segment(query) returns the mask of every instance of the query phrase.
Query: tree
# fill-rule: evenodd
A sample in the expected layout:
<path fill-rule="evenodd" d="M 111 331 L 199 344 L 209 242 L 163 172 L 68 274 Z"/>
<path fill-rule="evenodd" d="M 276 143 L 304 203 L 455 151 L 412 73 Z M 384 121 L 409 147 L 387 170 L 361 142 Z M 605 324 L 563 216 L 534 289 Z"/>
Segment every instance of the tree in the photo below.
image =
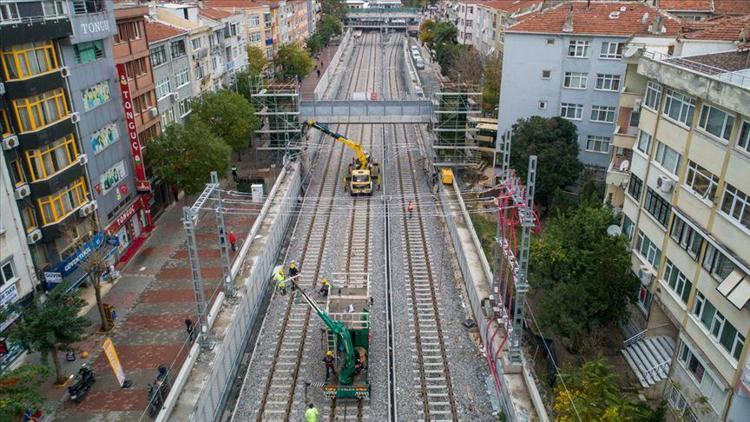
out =
<path fill-rule="evenodd" d="M 501 82 L 502 66 L 502 56 L 499 52 L 495 52 L 486 59 L 484 63 L 482 78 L 482 112 L 496 114 L 495 111 L 499 104 L 499 94 Z"/>
<path fill-rule="evenodd" d="M 481 81 L 483 68 L 482 58 L 477 50 L 469 46 L 457 45 L 459 48 L 453 53 L 452 64 L 449 69 L 445 70 L 450 79 L 456 81 L 469 83 L 478 85 Z"/>
<path fill-rule="evenodd" d="M 622 422 L 653 420 L 654 414 L 649 408 L 624 392 L 617 386 L 615 376 L 612 372 L 611 367 L 604 358 L 599 357 L 587 362 L 582 367 L 560 374 L 565 384 L 559 383 L 555 389 L 555 397 L 553 407 L 556 421 L 563 422 L 585 421 Z"/>
<path fill-rule="evenodd" d="M 332 37 L 341 34 L 342 30 L 342 23 L 340 19 L 334 16 L 324 16 L 323 17 L 318 24 L 316 32 L 320 35 L 323 45 L 327 46 L 330 41 Z"/>
<path fill-rule="evenodd" d="M 94 289 L 96 304 L 100 318 L 100 328 L 102 332 L 108 332 L 113 328 L 106 316 L 106 312 L 104 306 L 101 293 L 101 284 L 104 274 L 108 271 L 107 254 L 107 249 L 100 245 L 97 249 L 93 250 L 84 258 L 80 262 L 80 267 L 89 275 L 89 279 Z M 75 249 L 82 248 L 85 242 L 79 241 Z M 69 238 L 75 238 L 74 232 L 69 234 Z M 72 231 L 73 229 L 65 229 Z"/>
<path fill-rule="evenodd" d="M 253 76 L 257 76 L 261 74 L 265 69 L 268 63 L 264 49 L 260 47 L 253 45 L 248 45 L 246 48 L 248 59 L 248 68 L 249 74 Z"/>
<path fill-rule="evenodd" d="M 427 19 L 423 21 L 420 25 L 419 32 L 419 37 L 420 41 L 429 45 L 432 45 L 434 38 L 434 31 L 435 21 Z"/>
<path fill-rule="evenodd" d="M 253 97 L 252 99 L 252 94 L 259 92 L 262 81 L 260 75 L 252 75 L 249 70 L 236 72 L 231 90 L 241 95 L 252 105 Z"/>
<path fill-rule="evenodd" d="M 545 211 L 549 208 L 555 189 L 567 187 L 576 181 L 583 168 L 578 159 L 577 127 L 569 121 L 560 117 L 546 118 L 538 116 L 533 116 L 526 119 L 519 119 L 513 127 L 511 154 L 511 165 L 522 179 L 525 180 L 528 166 L 528 156 L 537 155 L 538 176 L 536 182 L 535 202 Z"/>
<path fill-rule="evenodd" d="M 278 57 L 275 64 L 282 70 L 278 73 L 282 79 L 293 78 L 303 79 L 314 69 L 314 61 L 306 50 L 295 44 L 286 44 L 279 47 Z"/>
<path fill-rule="evenodd" d="M 62 371 L 59 358 L 59 352 L 69 349 L 73 343 L 83 340 L 86 336 L 85 328 L 91 325 L 90 321 L 79 314 L 86 304 L 84 300 L 67 291 L 64 283 L 48 293 L 47 298 L 43 303 L 35 302 L 26 308 L 16 310 L 20 315 L 10 330 L 10 338 L 15 341 L 19 341 L 32 351 L 40 352 L 45 360 L 51 355 L 54 366 L 56 382 L 60 384 L 64 383 L 66 378 Z"/>
<path fill-rule="evenodd" d="M 310 54 L 315 54 L 324 48 L 324 43 L 321 35 L 317 31 L 306 39 L 306 47 Z"/>
<path fill-rule="evenodd" d="M 531 285 L 541 293 L 537 308 L 538 320 L 543 328 L 569 340 L 573 352 L 577 351 L 586 337 L 596 330 L 624 321 L 628 316 L 627 304 L 635 301 L 635 292 L 639 282 L 631 271 L 631 262 L 627 238 L 623 236 L 610 236 L 606 229 L 617 221 L 611 210 L 600 203 L 583 202 L 579 207 L 570 209 L 566 214 L 559 214 L 548 222 L 542 235 L 533 241 L 531 255 Z"/>
<path fill-rule="evenodd" d="M 212 132 L 222 140 L 236 152 L 240 152 L 247 148 L 252 133 L 260 127 L 260 121 L 255 114 L 254 107 L 241 94 L 223 90 L 204 94 L 198 102 L 194 102 L 193 109 L 193 116 L 206 124 Z"/>
<path fill-rule="evenodd" d="M 321 5 L 321 10 L 323 15 L 327 15 L 334 16 L 342 21 L 346 13 L 347 7 L 342 0 L 322 0 Z"/>
<path fill-rule="evenodd" d="M 226 174 L 229 167 L 230 148 L 199 119 L 191 115 L 184 125 L 176 124 L 171 125 L 157 138 L 150 142 L 147 152 L 149 161 L 152 165 L 155 173 L 167 183 L 176 185 L 190 194 L 197 193 L 201 191 L 209 179 L 211 171 L 217 171 L 219 175 Z"/>
<path fill-rule="evenodd" d="M 0 421 L 19 421 L 26 410 L 36 410 L 41 408 L 45 404 L 45 399 L 39 392 L 38 387 L 43 383 L 45 378 L 49 373 L 49 368 L 45 366 L 26 363 L 16 369 L 0 374 Z"/>

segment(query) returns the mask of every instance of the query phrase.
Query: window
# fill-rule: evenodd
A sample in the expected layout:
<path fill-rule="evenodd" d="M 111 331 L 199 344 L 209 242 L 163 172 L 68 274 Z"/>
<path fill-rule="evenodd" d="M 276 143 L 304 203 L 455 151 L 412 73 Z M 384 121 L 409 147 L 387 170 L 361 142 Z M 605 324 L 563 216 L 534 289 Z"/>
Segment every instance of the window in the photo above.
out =
<path fill-rule="evenodd" d="M 602 106 L 594 105 L 592 108 L 591 117 L 591 121 L 596 122 L 613 123 L 615 118 L 615 107 Z"/>
<path fill-rule="evenodd" d="M 202 46 L 202 42 L 201 38 L 194 38 L 196 39 L 192 39 L 191 42 L 193 49 L 196 50 L 200 49 Z"/>
<path fill-rule="evenodd" d="M 0 266 L 0 286 L 4 285 L 7 283 L 12 283 L 16 281 L 15 269 L 14 268 L 13 258 L 11 255 L 10 259 L 4 262 Z"/>
<path fill-rule="evenodd" d="M 250 33 L 249 36 L 248 41 L 251 43 L 260 43 L 261 39 L 261 34 L 260 32 Z"/>
<path fill-rule="evenodd" d="M 643 130 L 639 130 L 637 144 L 636 146 L 638 150 L 648 155 L 651 143 L 652 136 Z"/>
<path fill-rule="evenodd" d="M 171 42 L 171 50 L 172 58 L 177 58 L 185 55 L 186 53 L 185 48 L 185 44 L 184 40 L 176 40 Z"/>
<path fill-rule="evenodd" d="M 84 179 L 80 178 L 57 193 L 49 196 L 38 199 L 38 204 L 41 211 L 43 224 L 45 225 L 52 224 L 59 222 L 87 202 L 86 187 Z"/>
<path fill-rule="evenodd" d="M 648 289 L 648 288 L 640 284 L 639 283 L 638 288 L 637 301 L 638 305 L 644 313 L 648 314 L 650 310 L 650 307 L 653 297 L 652 293 Z"/>
<path fill-rule="evenodd" d="M 2 3 L 0 6 L 0 22 L 10 22 L 18 20 L 20 16 L 18 10 L 16 3 Z"/>
<path fill-rule="evenodd" d="M 68 116 L 69 112 L 63 89 L 56 89 L 37 96 L 13 101 L 17 116 L 17 122 L 21 132 L 34 131 L 56 122 Z"/>
<path fill-rule="evenodd" d="M 168 126 L 175 122 L 175 117 L 174 112 L 172 108 L 168 108 L 164 113 L 161 113 L 161 120 L 162 126 L 166 128 Z"/>
<path fill-rule="evenodd" d="M 671 119 L 687 126 L 691 125 L 695 104 L 695 98 L 690 96 L 685 95 L 671 89 L 667 89 L 665 95 L 665 104 L 663 114 Z"/>
<path fill-rule="evenodd" d="M 726 141 L 729 141 L 735 120 L 734 116 L 718 108 L 704 104 L 702 107 L 698 127 L 711 134 Z"/>
<path fill-rule="evenodd" d="M 563 85 L 565 88 L 576 89 L 586 89 L 587 85 L 587 73 L 577 72 L 565 72 Z"/>
<path fill-rule="evenodd" d="M 735 359 L 739 359 L 744 344 L 745 338 L 736 329 L 705 297 L 701 292 L 697 292 L 693 310 L 693 314 L 708 331 L 713 338 Z"/>
<path fill-rule="evenodd" d="M 599 90 L 608 91 L 618 91 L 620 87 L 620 82 L 621 76 L 612 74 L 597 74 L 596 85 L 595 89 Z"/>
<path fill-rule="evenodd" d="M 645 260 L 651 264 L 654 270 L 658 270 L 661 251 L 643 232 L 639 230 L 636 240 L 636 250 Z"/>
<path fill-rule="evenodd" d="M 8 114 L 4 108 L 0 108 L 0 137 L 4 137 L 12 133 L 12 129 L 10 125 L 10 121 L 8 117 Z"/>
<path fill-rule="evenodd" d="M 645 99 L 643 103 L 644 106 L 656 112 L 658 110 L 662 89 L 661 85 L 653 81 L 649 81 L 646 88 Z"/>
<path fill-rule="evenodd" d="M 603 59 L 618 59 L 622 58 L 624 43 L 618 42 L 603 42 L 601 46 L 600 56 L 599 57 Z"/>
<path fill-rule="evenodd" d="M 600 136 L 588 135 L 587 138 L 586 151 L 592 152 L 605 153 L 609 153 L 610 143 L 611 141 L 609 137 L 604 136 Z"/>
<path fill-rule="evenodd" d="M 707 270 L 711 275 L 720 280 L 724 280 L 735 268 L 734 264 L 728 257 L 712 244 L 708 243 L 702 264 L 703 268 Z"/>
<path fill-rule="evenodd" d="M 255 14 L 248 17 L 248 26 L 251 27 L 255 27 L 260 25 L 260 19 L 259 15 Z"/>
<path fill-rule="evenodd" d="M 191 103 L 191 99 L 183 99 L 185 100 L 181 100 L 178 104 L 178 111 L 180 115 L 180 117 L 184 117 L 186 115 L 191 112 L 192 108 Z"/>
<path fill-rule="evenodd" d="M 64 138 L 61 138 L 39 149 L 26 151 L 26 158 L 32 181 L 43 180 L 53 176 L 77 162 L 78 158 L 77 146 L 74 138 L 72 134 Z"/>
<path fill-rule="evenodd" d="M 153 101 L 151 96 L 149 92 L 139 96 L 134 99 L 133 104 L 135 112 L 139 114 L 147 111 L 154 106 Z"/>
<path fill-rule="evenodd" d="M 663 278 L 664 283 L 679 297 L 683 304 L 687 304 L 688 299 L 692 288 L 692 283 L 668 258 L 665 264 L 665 270 Z"/>
<path fill-rule="evenodd" d="M 105 10 L 104 0 L 73 0 L 73 10 L 76 15 L 101 12 Z"/>
<path fill-rule="evenodd" d="M 666 226 L 670 213 L 670 204 L 649 187 L 648 186 L 644 204 L 644 208 L 664 226 Z"/>
<path fill-rule="evenodd" d="M 146 74 L 148 70 L 147 62 L 145 57 L 132 61 L 126 63 L 126 74 L 128 78 L 134 78 Z"/>
<path fill-rule="evenodd" d="M 551 38 L 547 38 L 546 41 L 546 45 L 551 46 L 555 44 L 555 39 Z"/>
<path fill-rule="evenodd" d="M 639 177 L 632 173 L 631 172 L 630 179 L 628 185 L 628 192 L 636 201 L 640 201 L 641 191 L 642 193 L 643 181 Z"/>
<path fill-rule="evenodd" d="M 628 239 L 632 240 L 634 228 L 634 223 L 628 216 L 623 214 L 622 232 L 626 235 Z"/>
<path fill-rule="evenodd" d="M 35 213 L 34 207 L 25 207 L 21 212 L 21 215 L 24 225 L 26 228 L 26 232 L 28 233 L 36 229 L 38 226 L 36 218 Z"/>
<path fill-rule="evenodd" d="M 74 45 L 74 55 L 76 64 L 87 64 L 105 56 L 105 51 L 102 39 L 91 42 L 85 42 Z"/>
<path fill-rule="evenodd" d="M 738 142 L 738 147 L 746 151 L 746 152 L 750 152 L 750 122 L 746 121 L 743 121 L 740 131 Z"/>
<path fill-rule="evenodd" d="M 167 58 L 166 49 L 165 45 L 161 45 L 151 49 L 151 58 L 152 66 L 155 67 L 159 66 L 167 62 Z"/>
<path fill-rule="evenodd" d="M 10 164 L 9 168 L 11 179 L 16 187 L 22 185 L 26 183 L 26 179 L 19 160 L 12 160 Z"/>
<path fill-rule="evenodd" d="M 544 79 L 550 79 L 551 75 L 551 70 L 542 70 L 542 74 L 541 78 Z"/>
<path fill-rule="evenodd" d="M 12 46 L 7 50 L 2 50 L 2 64 L 4 73 L 6 80 L 14 80 L 23 79 L 53 71 L 59 68 L 54 45 L 51 41 L 46 42 L 29 43 Z"/>
<path fill-rule="evenodd" d="M 186 68 L 179 72 L 175 75 L 175 81 L 178 88 L 187 84 L 190 82 L 189 69 Z"/>
<path fill-rule="evenodd" d="M 688 422 L 698 422 L 699 420 L 691 408 L 689 403 L 684 396 L 676 386 L 670 382 L 667 387 L 664 394 L 673 409 L 677 411 L 677 416 Z"/>
<path fill-rule="evenodd" d="M 572 40 L 569 42 L 568 53 L 568 57 L 580 57 L 584 58 L 589 56 L 590 48 L 590 41 L 576 40 Z"/>
<path fill-rule="evenodd" d="M 671 227 L 670 234 L 671 238 L 696 261 L 703 243 L 703 238 L 701 234 L 690 226 L 682 217 L 676 214 Z"/>
<path fill-rule="evenodd" d="M 43 15 L 46 17 L 53 17 L 65 15 L 65 9 L 64 2 L 60 0 L 48 0 L 41 2 L 43 11 Z"/>
<path fill-rule="evenodd" d="M 681 157 L 679 153 L 674 150 L 663 143 L 657 140 L 657 144 L 656 153 L 654 159 L 657 162 L 666 170 L 676 176 L 677 171 L 679 167 Z"/>
<path fill-rule="evenodd" d="M 725 189 L 724 196 L 722 203 L 721 210 L 727 214 L 732 219 L 736 221 L 746 228 L 750 229 L 750 200 L 747 194 L 744 193 L 730 184 L 727 184 Z"/>
<path fill-rule="evenodd" d="M 685 185 L 702 198 L 713 202 L 714 198 L 715 198 L 718 185 L 718 178 L 710 172 L 704 168 L 692 161 L 688 161 L 687 172 L 685 179 Z"/>
<path fill-rule="evenodd" d="M 158 82 L 155 88 L 157 99 L 160 100 L 171 94 L 171 87 L 170 80 L 168 77 L 163 80 Z"/>
<path fill-rule="evenodd" d="M 538 108 L 541 110 L 546 110 L 548 106 L 548 102 L 546 101 L 539 101 L 538 104 Z"/>
<path fill-rule="evenodd" d="M 561 108 L 560 113 L 561 117 L 577 120 L 581 120 L 582 116 L 583 104 L 561 103 Z"/>
<path fill-rule="evenodd" d="M 118 32 L 115 36 L 115 43 L 119 43 L 127 41 L 141 38 L 141 30 L 140 26 L 138 22 L 127 22 L 118 24 Z"/>

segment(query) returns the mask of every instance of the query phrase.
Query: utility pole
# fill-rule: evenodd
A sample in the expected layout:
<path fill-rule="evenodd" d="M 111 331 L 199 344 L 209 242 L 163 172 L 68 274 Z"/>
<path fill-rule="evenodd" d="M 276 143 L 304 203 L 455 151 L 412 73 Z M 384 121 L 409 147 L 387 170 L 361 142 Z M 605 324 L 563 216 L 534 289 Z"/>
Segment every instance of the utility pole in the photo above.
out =
<path fill-rule="evenodd" d="M 224 292 L 226 297 L 233 297 L 235 293 L 235 289 L 231 277 L 231 264 L 228 241 L 228 234 L 224 218 L 224 210 L 222 202 L 221 193 L 219 189 L 219 179 L 216 171 L 212 171 L 210 175 L 211 181 L 211 185 L 215 186 L 212 192 L 216 201 L 215 216 L 219 240 L 219 248 L 221 252 L 222 260 L 224 268 L 224 272 L 222 282 Z"/>

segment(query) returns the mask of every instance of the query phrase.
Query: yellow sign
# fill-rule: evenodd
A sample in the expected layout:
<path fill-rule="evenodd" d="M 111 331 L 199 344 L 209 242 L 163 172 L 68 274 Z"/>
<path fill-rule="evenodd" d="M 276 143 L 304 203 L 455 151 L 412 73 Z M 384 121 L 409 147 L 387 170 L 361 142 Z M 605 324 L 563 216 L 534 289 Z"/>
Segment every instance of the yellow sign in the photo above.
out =
<path fill-rule="evenodd" d="M 110 338 L 106 338 L 103 344 L 103 350 L 106 355 L 110 365 L 121 387 L 125 380 L 125 374 L 116 351 L 113 343 Z"/>

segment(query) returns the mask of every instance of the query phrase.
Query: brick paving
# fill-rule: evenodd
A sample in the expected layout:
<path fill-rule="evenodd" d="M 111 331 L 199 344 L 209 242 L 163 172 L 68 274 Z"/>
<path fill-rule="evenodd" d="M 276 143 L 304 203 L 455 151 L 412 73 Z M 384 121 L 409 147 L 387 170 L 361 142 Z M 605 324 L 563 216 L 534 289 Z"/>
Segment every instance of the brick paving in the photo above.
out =
<path fill-rule="evenodd" d="M 314 69 L 300 84 L 300 95 L 303 100 L 310 100 L 314 99 L 314 91 L 320 79 L 317 75 L 317 73 Z M 330 64 L 332 58 L 336 51 L 338 44 L 331 44 L 323 50 L 315 61 L 318 70 L 320 70 L 321 74 L 327 69 Z M 320 65 L 322 61 L 323 66 Z"/>
<path fill-rule="evenodd" d="M 159 364 L 170 366 L 172 380 L 179 371 L 189 350 L 184 322 L 187 317 L 196 321 L 194 296 L 182 222 L 182 207 L 191 203 L 192 198 L 182 200 L 165 212 L 141 250 L 121 271 L 122 277 L 104 297 L 104 302 L 114 304 L 118 315 L 114 331 L 109 335 L 114 343 L 127 378 L 134 383 L 130 389 L 121 389 L 101 349 L 105 336 L 95 331 L 98 326 L 98 312 L 95 307 L 87 315 L 94 323 L 91 329 L 91 336 L 76 346 L 77 350 L 90 352 L 89 362 L 95 373 L 96 382 L 82 403 L 76 404 L 69 401 L 62 388 L 47 384 L 42 388 L 54 411 L 54 420 L 65 421 L 96 420 L 117 421 L 139 420 L 148 404 L 148 384 L 154 381 Z M 205 283 L 207 300 L 212 301 L 215 297 L 223 271 L 213 217 L 200 220 L 197 236 L 202 275 Z M 228 215 L 226 219 L 227 226 L 240 240 L 247 235 L 255 219 L 255 215 Z M 83 362 L 79 359 L 72 363 L 63 363 L 67 374 L 75 373 Z"/>

